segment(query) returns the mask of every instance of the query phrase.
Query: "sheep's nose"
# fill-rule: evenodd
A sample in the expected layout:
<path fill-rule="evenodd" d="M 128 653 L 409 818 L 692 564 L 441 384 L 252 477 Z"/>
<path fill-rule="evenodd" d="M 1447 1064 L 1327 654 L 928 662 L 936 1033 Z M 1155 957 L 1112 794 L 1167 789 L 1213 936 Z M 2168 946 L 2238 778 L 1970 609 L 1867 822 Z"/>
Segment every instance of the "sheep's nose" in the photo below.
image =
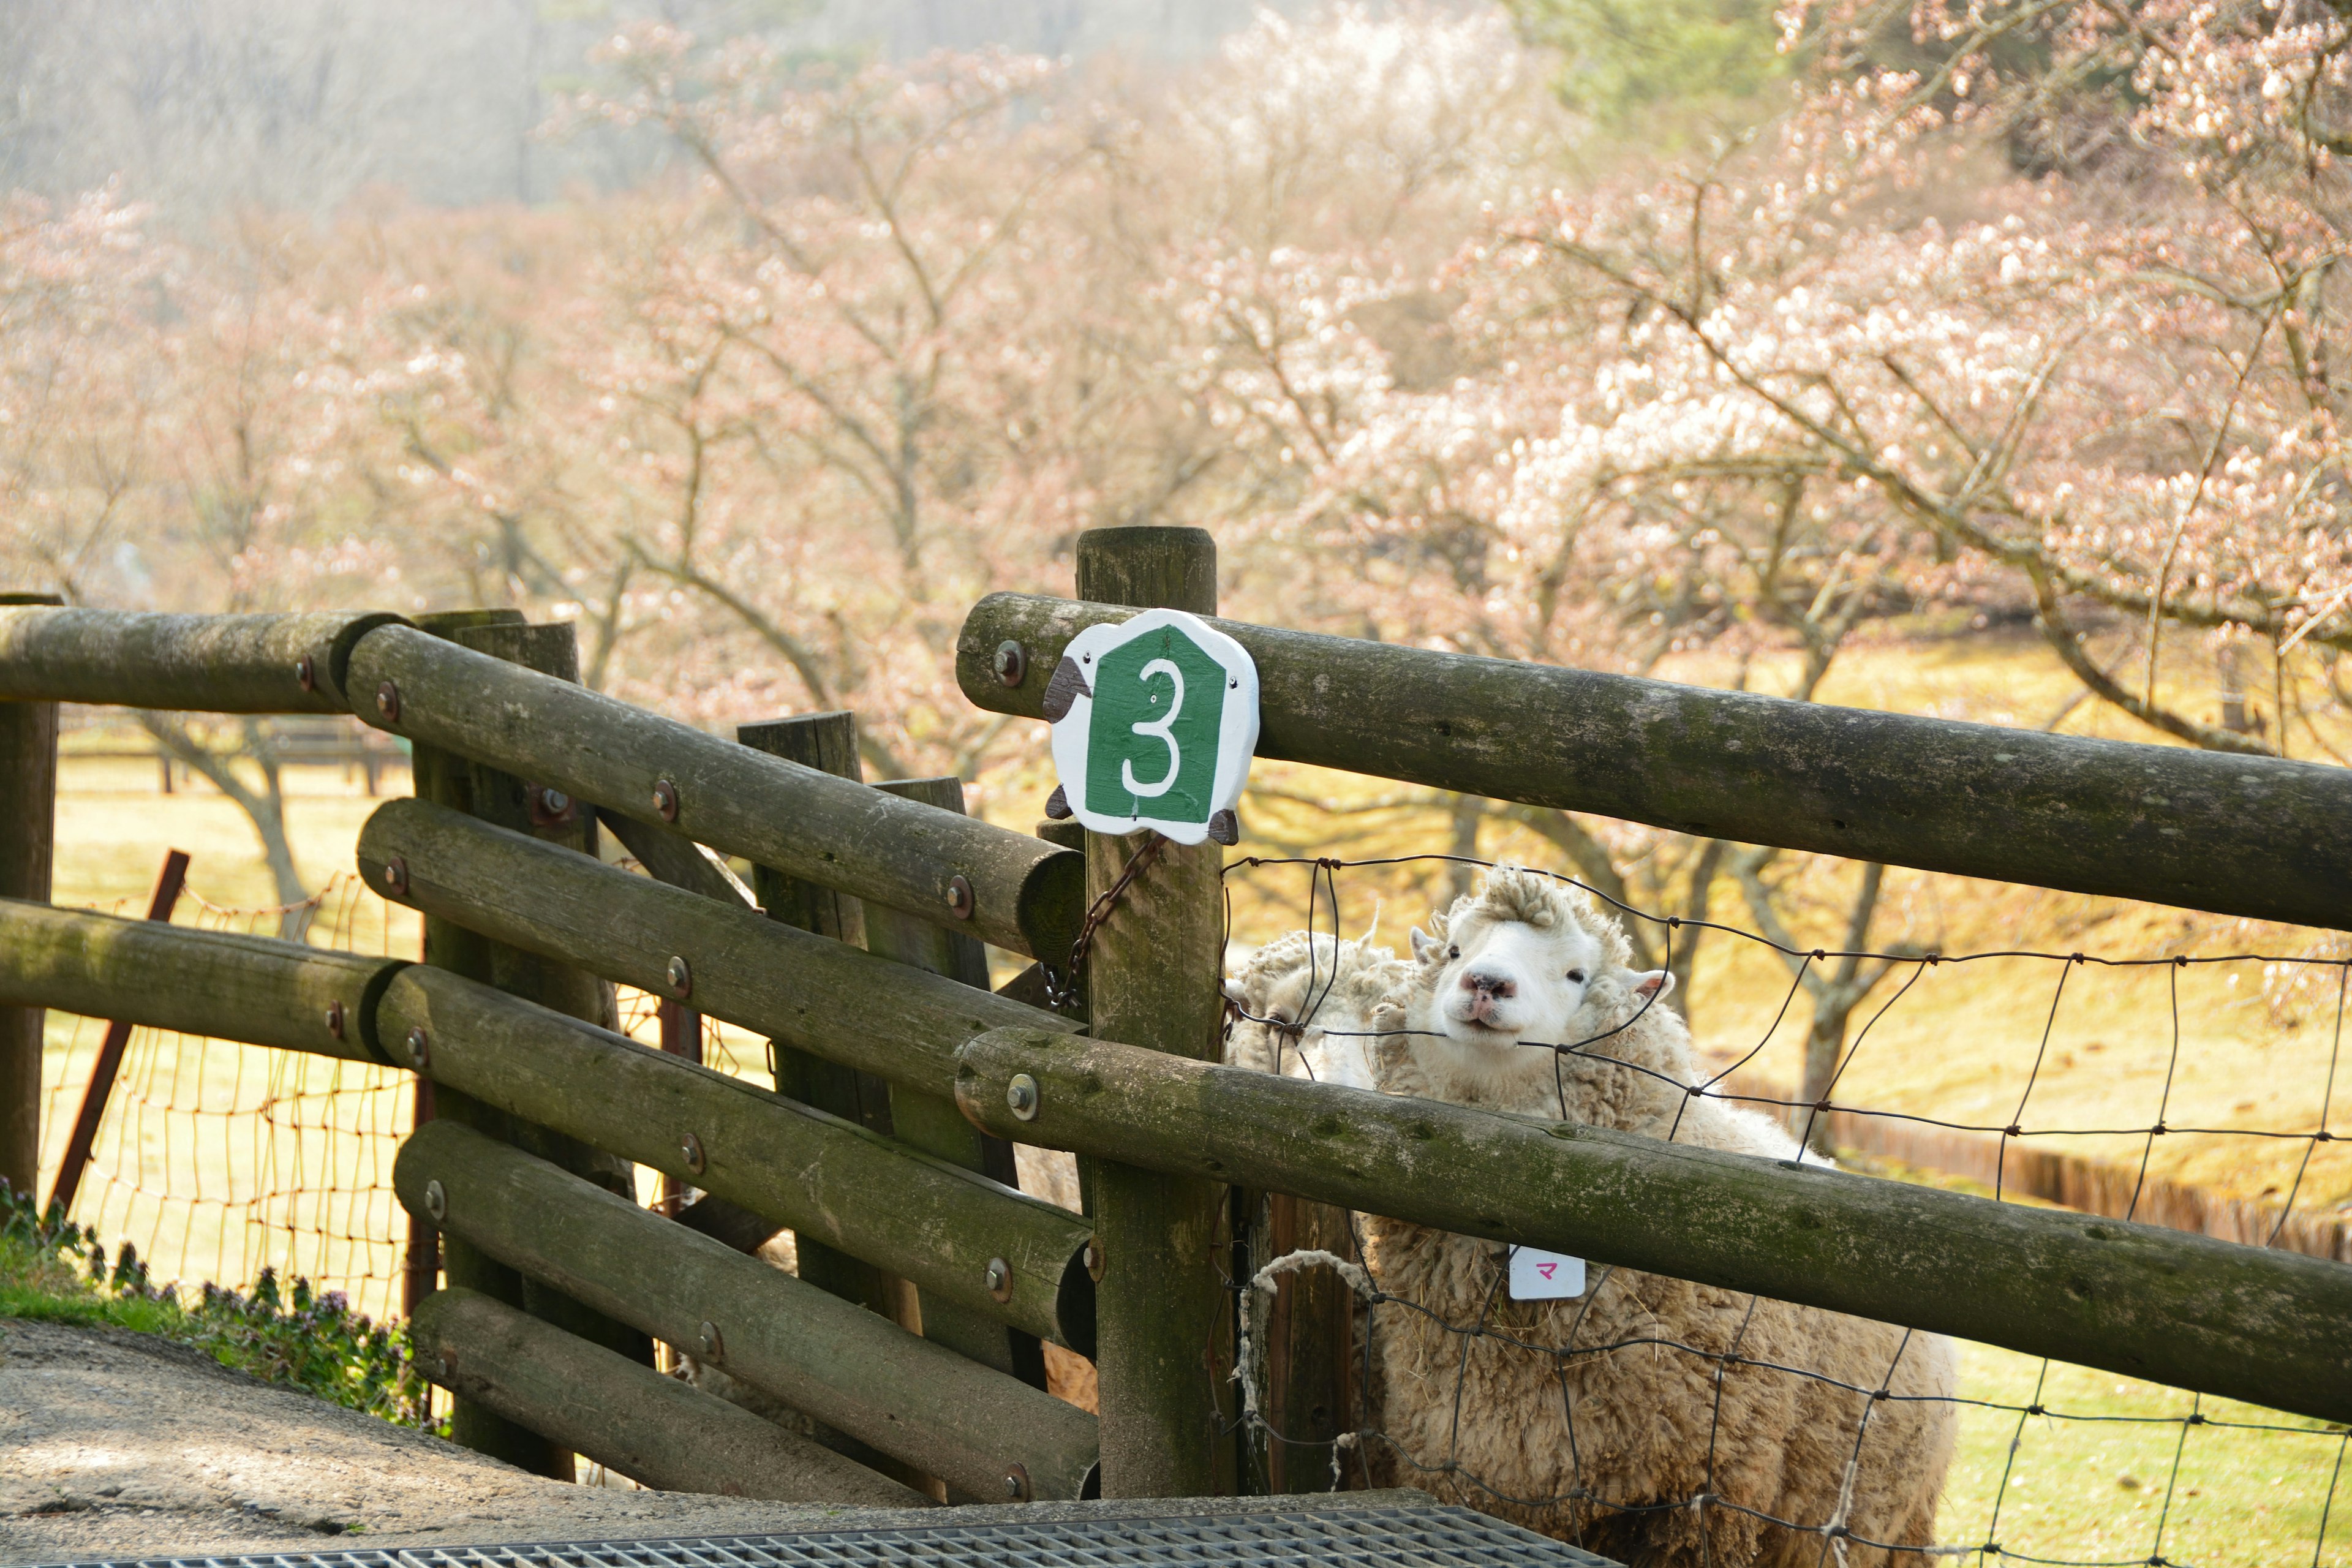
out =
<path fill-rule="evenodd" d="M 1515 980 L 1507 975 L 1475 970 L 1464 973 L 1461 982 L 1462 988 L 1484 995 L 1500 999 L 1515 997 L 1517 988 Z"/>

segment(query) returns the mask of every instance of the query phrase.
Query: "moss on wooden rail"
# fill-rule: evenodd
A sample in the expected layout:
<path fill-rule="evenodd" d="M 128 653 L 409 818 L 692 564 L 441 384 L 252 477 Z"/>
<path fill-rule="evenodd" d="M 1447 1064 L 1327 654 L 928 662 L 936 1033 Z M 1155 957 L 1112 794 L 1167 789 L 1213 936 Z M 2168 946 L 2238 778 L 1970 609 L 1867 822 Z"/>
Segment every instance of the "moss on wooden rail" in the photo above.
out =
<path fill-rule="evenodd" d="M 2010 1205 L 1819 1167 L 1712 1152 L 1629 1135 L 1259 1074 L 1065 1035 L 1008 1030 L 979 1037 L 961 1049 L 958 1100 L 978 1123 L 1042 1144 L 1275 1190 L 1443 1228 L 1955 1335 L 2334 1421 L 2352 1420 L 2352 1266 L 2115 1220 Z M 1018 1121 L 1008 1109 L 1007 1086 L 1017 1072 L 1037 1083 L 1035 1119 Z"/>
<path fill-rule="evenodd" d="M 688 1352 L 878 1450 L 988 1501 L 1006 1499 L 1008 1474 L 1038 1500 L 1076 1499 L 1084 1493 L 1097 1461 L 1097 1423 L 1091 1415 L 581 1180 L 553 1165 L 450 1122 L 421 1127 L 400 1150 L 393 1180 L 404 1205 L 524 1274 Z"/>
<path fill-rule="evenodd" d="M 402 620 L 391 614 L 173 615 L 75 608 L 0 607 L 0 700 L 45 700 L 159 709 L 229 712 L 338 712 L 349 710 L 344 679 L 352 648 L 367 631 Z"/>
<path fill-rule="evenodd" d="M 419 1304 L 411 1321 L 418 1362 L 436 1383 L 626 1477 L 657 1489 L 782 1500 L 888 1507 L 928 1507 L 932 1500 L 740 1408 L 471 1290 L 440 1290 Z"/>
<path fill-rule="evenodd" d="M 2352 772 L 2334 766 L 2059 735 L 1844 708 L 1582 670 L 1426 650 L 1216 620 L 1255 660 L 1263 685 L 1259 753 L 1504 800 L 1592 813 L 1709 837 L 2322 927 L 2352 929 Z M 959 684 L 980 708 L 1038 718 L 1045 686 L 1067 642 L 1087 626 L 1128 618 L 1128 608 L 1001 593 L 982 600 L 965 621 L 956 655 Z M 1024 679 L 1008 689 L 994 671 L 995 650 L 1007 640 L 1025 647 Z"/>
<path fill-rule="evenodd" d="M 321 950 L 270 938 L 205 931 L 12 900 L 0 900 L 0 1005 L 47 1007 L 85 1016 L 365 1062 L 390 1063 L 372 1032 L 373 1005 L 404 962 Z"/>
<path fill-rule="evenodd" d="M 1081 1217 L 761 1088 L 440 971 L 412 965 L 384 990 L 376 1027 L 398 1052 L 415 1031 L 425 1041 L 425 1068 L 436 1082 L 707 1191 L 915 1282 L 920 1288 L 1090 1356 L 1094 1350 L 1094 1292 L 1082 1258 L 1092 1227 Z M 1006 1299 L 991 1293 L 991 1263 L 1010 1265 Z"/>
<path fill-rule="evenodd" d="M 921 805 L 711 735 L 601 694 L 488 658 L 407 626 L 389 626 L 361 638 L 349 663 L 354 712 L 373 725 L 489 763 L 599 806 L 677 829 L 696 842 L 928 919 L 963 907 L 972 935 L 1031 955 L 1066 952 L 1081 916 L 1081 858 L 1035 838 Z M 959 878 L 971 891 L 967 899 L 953 889 Z"/>
<path fill-rule="evenodd" d="M 681 959 L 689 988 L 684 996 L 698 1011 L 773 1037 L 789 1047 L 933 1094 L 948 1093 L 954 1076 L 953 1050 L 964 1040 L 995 1026 L 1076 1027 L 1065 1019 L 940 975 L 925 973 L 729 904 L 620 869 L 424 802 L 402 798 L 380 806 L 362 829 L 356 855 L 362 876 L 387 896 L 504 942 L 658 994 L 679 996 L 668 966 Z M 946 819 L 951 814 L 902 801 L 904 808 Z M 396 857 L 402 870 L 394 887 L 384 874 Z"/>

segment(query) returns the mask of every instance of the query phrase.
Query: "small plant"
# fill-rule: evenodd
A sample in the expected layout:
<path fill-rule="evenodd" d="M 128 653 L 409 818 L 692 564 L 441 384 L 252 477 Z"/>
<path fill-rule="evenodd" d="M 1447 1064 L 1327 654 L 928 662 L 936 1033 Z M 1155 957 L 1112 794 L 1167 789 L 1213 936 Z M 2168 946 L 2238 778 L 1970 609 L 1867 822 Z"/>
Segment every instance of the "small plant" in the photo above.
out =
<path fill-rule="evenodd" d="M 274 1269 L 265 1269 L 247 1292 L 204 1282 L 191 1300 L 180 1286 L 157 1284 L 132 1245 L 125 1241 L 110 1258 L 93 1229 L 73 1223 L 54 1208 L 47 1214 L 0 1180 L 0 1317 L 111 1327 L 152 1333 L 202 1349 L 223 1364 L 400 1425 L 438 1430 L 430 1412 L 430 1387 L 415 1368 L 406 1328 L 380 1325 L 352 1310 L 341 1291 L 315 1292 L 300 1277 L 283 1289 Z"/>

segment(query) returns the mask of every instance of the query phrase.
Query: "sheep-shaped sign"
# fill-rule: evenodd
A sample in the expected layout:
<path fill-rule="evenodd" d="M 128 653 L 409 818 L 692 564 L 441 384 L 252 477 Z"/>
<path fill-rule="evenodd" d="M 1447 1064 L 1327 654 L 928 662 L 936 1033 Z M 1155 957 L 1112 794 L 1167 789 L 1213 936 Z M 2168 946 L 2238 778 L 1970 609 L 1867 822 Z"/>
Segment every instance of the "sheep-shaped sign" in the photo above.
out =
<path fill-rule="evenodd" d="M 1090 626 L 1072 640 L 1048 684 L 1044 704 L 1059 784 L 1046 809 L 1054 816 L 1073 816 L 1094 831 L 1120 835 L 1150 828 L 1181 844 L 1234 843 L 1238 837 L 1237 808 L 1258 734 L 1259 687 L 1255 663 L 1239 643 L 1185 612 L 1155 608 L 1120 624 Z"/>

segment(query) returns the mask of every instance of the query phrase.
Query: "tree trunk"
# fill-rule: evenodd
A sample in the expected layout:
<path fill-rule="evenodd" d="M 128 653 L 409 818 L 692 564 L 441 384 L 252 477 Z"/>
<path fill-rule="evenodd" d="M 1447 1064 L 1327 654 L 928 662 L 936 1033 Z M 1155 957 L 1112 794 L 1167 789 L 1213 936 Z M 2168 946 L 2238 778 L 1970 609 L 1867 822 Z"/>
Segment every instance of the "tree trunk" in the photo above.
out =
<path fill-rule="evenodd" d="M 215 784 L 246 814 L 262 845 L 278 902 L 286 908 L 279 920 L 278 935 L 289 942 L 303 940 L 315 911 L 294 859 L 285 819 L 282 783 L 272 744 L 257 721 L 250 717 L 242 721 L 243 747 L 223 754 L 200 742 L 176 716 L 144 710 L 137 715 L 143 728 L 174 758 Z M 263 788 L 257 792 L 236 775 L 233 765 L 238 756 L 251 756 L 262 770 Z"/>

